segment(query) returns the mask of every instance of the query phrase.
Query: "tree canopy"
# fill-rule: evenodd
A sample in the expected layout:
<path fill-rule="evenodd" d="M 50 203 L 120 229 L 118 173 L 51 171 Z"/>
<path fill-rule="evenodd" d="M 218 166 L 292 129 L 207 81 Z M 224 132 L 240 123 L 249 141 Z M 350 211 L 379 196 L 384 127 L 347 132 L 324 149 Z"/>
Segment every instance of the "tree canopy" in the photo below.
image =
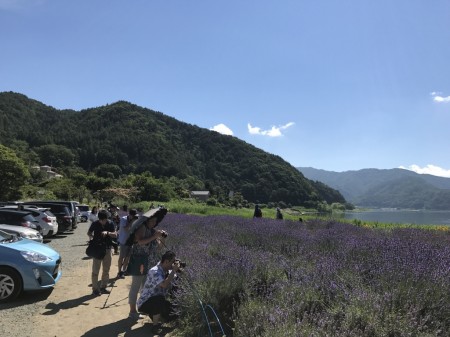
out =
<path fill-rule="evenodd" d="M 29 171 L 24 162 L 19 158 L 17 156 L 14 151 L 0 144 L 0 200 L 14 200 L 21 197 L 21 187 L 25 185 L 30 177 Z"/>

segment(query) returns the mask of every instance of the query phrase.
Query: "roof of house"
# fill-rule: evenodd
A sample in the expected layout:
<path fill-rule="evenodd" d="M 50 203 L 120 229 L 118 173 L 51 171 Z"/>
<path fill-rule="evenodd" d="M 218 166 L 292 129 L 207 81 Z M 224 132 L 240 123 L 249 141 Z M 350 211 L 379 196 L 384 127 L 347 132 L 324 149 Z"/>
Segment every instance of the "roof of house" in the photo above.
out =
<path fill-rule="evenodd" d="M 190 194 L 193 195 L 208 195 L 211 193 L 208 191 L 191 191 Z"/>

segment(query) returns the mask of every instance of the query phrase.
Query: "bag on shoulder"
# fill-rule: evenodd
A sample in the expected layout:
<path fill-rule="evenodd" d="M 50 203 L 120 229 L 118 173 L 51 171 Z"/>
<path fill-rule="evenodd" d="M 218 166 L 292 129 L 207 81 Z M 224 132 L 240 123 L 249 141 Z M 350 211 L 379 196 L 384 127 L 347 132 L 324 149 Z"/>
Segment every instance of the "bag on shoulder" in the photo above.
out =
<path fill-rule="evenodd" d="M 148 261 L 148 255 L 141 255 L 131 254 L 129 262 L 127 268 L 127 273 L 130 275 L 138 276 L 147 274 L 149 268 Z"/>
<path fill-rule="evenodd" d="M 106 244 L 104 241 L 96 240 L 90 240 L 87 248 L 86 249 L 86 255 L 90 257 L 98 259 L 102 259 L 105 257 L 106 253 Z"/>

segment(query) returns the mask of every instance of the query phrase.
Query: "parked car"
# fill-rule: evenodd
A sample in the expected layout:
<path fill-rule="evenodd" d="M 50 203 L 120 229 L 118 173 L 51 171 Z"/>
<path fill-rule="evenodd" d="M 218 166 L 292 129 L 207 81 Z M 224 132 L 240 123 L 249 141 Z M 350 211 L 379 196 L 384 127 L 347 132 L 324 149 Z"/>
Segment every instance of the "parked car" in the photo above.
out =
<path fill-rule="evenodd" d="M 36 206 L 30 206 L 21 204 L 23 205 L 12 205 L 4 206 L 0 209 L 8 209 L 28 211 L 31 212 L 32 216 L 38 221 L 42 229 L 42 235 L 45 237 L 50 237 L 57 234 L 58 228 L 58 223 L 56 217 L 52 213 L 48 214 L 49 211 L 45 208 L 39 208 Z"/>
<path fill-rule="evenodd" d="M 15 235 L 0 230 L 0 302 L 11 300 L 18 296 L 23 291 L 33 291 L 40 290 L 52 287 L 58 282 L 61 276 L 61 258 L 60 254 L 48 246 L 44 244 L 21 238 Z"/>
<path fill-rule="evenodd" d="M 37 230 L 42 234 L 42 229 L 39 224 L 39 223 L 32 215 L 30 211 L 23 211 L 11 209 L 0 208 L 0 223 L 31 228 Z"/>
<path fill-rule="evenodd" d="M 71 226 L 72 230 L 77 228 L 76 209 L 78 202 L 72 201 L 52 200 L 47 200 L 45 201 L 33 201 L 27 202 L 27 204 L 31 204 L 39 206 L 47 207 L 47 205 L 52 204 L 62 204 L 66 206 L 68 208 L 71 218 L 72 225 Z M 56 214 L 52 209 L 52 213 Z"/>
<path fill-rule="evenodd" d="M 51 212 L 50 208 L 38 208 L 38 210 L 45 213 L 46 214 L 46 218 L 44 215 L 43 219 L 44 221 L 49 222 L 53 230 L 53 234 L 48 236 L 52 236 L 56 235 L 59 229 L 58 220 L 57 222 L 57 217 Z"/>
<path fill-rule="evenodd" d="M 56 217 L 58 225 L 58 232 L 56 233 L 64 233 L 64 232 L 72 230 L 72 217 L 69 210 L 64 204 L 59 204 L 47 203 L 44 205 L 45 204 L 33 205 L 37 207 L 42 207 L 49 208 L 52 214 Z M 26 207 L 31 207 L 27 203 Z"/>
<path fill-rule="evenodd" d="M 91 213 L 90 208 L 88 205 L 78 205 L 79 211 L 80 209 L 81 221 L 83 222 L 87 222 Z"/>
<path fill-rule="evenodd" d="M 27 239 L 35 241 L 41 243 L 43 242 L 43 236 L 37 231 L 33 229 L 26 227 L 16 226 L 4 224 L 0 224 L 0 230 L 12 234 L 14 234 L 24 239 Z"/>

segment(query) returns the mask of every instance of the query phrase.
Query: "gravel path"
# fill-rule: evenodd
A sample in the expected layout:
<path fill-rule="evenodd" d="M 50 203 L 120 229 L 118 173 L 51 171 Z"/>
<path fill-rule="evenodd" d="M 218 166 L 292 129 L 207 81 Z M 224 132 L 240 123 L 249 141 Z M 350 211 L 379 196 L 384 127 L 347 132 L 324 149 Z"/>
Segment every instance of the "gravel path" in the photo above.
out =
<path fill-rule="evenodd" d="M 131 281 L 129 277 L 117 280 L 111 279 L 117 275 L 117 255 L 113 255 L 110 276 L 111 283 L 109 289 L 112 294 L 94 297 L 90 288 L 91 278 L 92 260 L 85 255 L 85 250 L 87 246 L 87 235 L 88 223 L 81 223 L 74 232 L 59 236 L 46 243 L 61 254 L 63 275 L 59 281 L 53 289 L 35 293 L 25 293 L 10 303 L 0 304 L 0 336 L 17 337 L 31 336 L 36 337 L 88 337 L 101 336 L 134 337 L 151 336 L 151 320 L 147 317 L 138 321 L 128 319 L 129 306 L 127 300 Z M 168 328 L 165 336 L 176 336 Z"/>
<path fill-rule="evenodd" d="M 0 311 L 1 315 L 0 324 L 0 336 L 18 337 L 29 336 L 36 336 L 35 325 L 30 323 L 37 319 L 41 320 L 43 318 L 36 315 L 53 302 L 52 293 L 56 290 L 52 289 L 36 293 L 23 293 L 15 300 L 10 303 L 0 304 Z M 60 253 L 62 257 L 63 276 L 55 286 L 58 288 L 59 283 L 76 271 L 86 269 L 86 259 L 84 261 L 87 238 L 86 231 L 87 233 L 88 223 L 81 223 L 75 231 L 55 237 L 47 244 Z"/>

